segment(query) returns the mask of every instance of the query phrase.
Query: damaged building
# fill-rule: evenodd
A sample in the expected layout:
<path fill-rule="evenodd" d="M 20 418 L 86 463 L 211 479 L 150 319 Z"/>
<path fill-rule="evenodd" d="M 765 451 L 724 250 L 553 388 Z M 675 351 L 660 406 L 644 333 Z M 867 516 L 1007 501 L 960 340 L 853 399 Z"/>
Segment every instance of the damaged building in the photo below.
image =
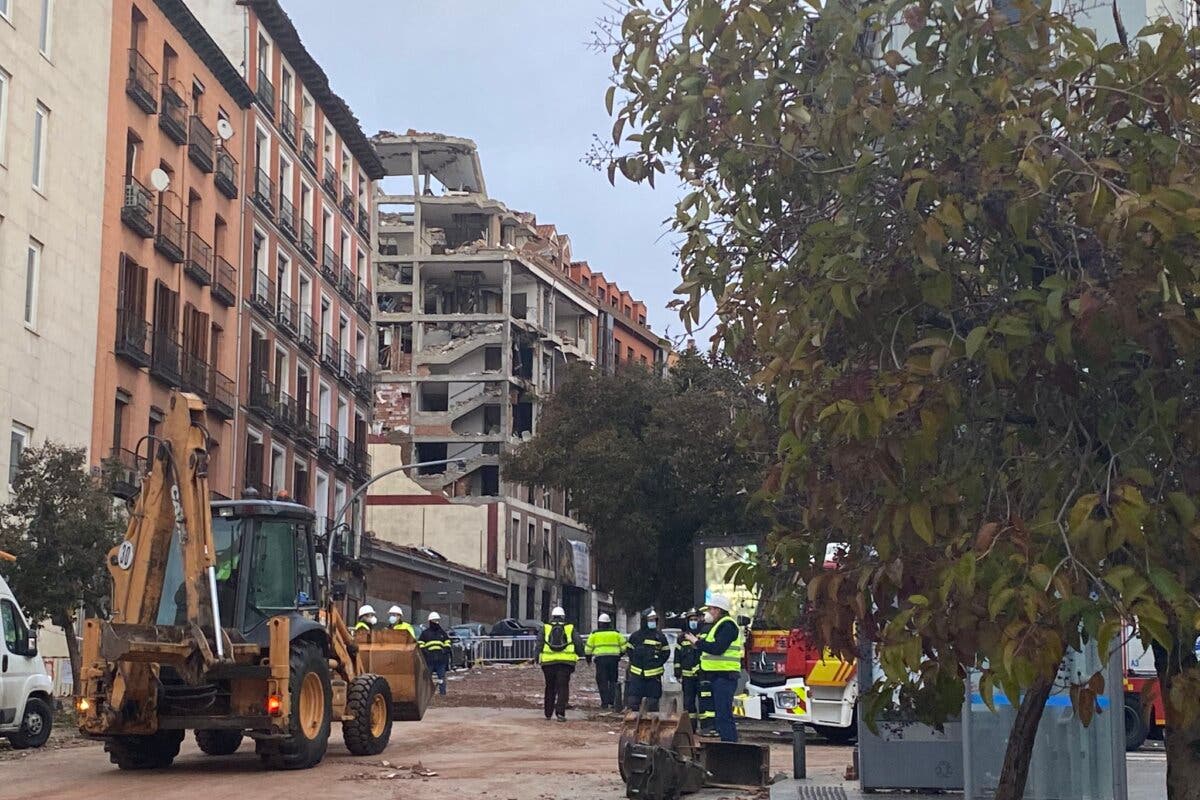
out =
<path fill-rule="evenodd" d="M 368 527 L 383 539 L 405 545 L 432 546 L 456 561 L 508 578 L 508 616 L 543 619 L 553 605 L 562 604 L 577 622 L 594 619 L 609 598 L 595 591 L 590 535 L 570 514 L 562 493 L 508 483 L 500 473 L 500 453 L 534 435 L 543 404 L 572 362 L 596 363 L 598 351 L 611 355 L 613 348 L 609 284 L 598 294 L 595 280 L 572 261 L 570 237 L 488 196 L 476 146 L 468 139 L 410 131 L 406 134 L 381 133 L 372 140 L 387 175 L 377 198 L 375 423 L 371 451 L 377 470 L 404 463 L 439 462 L 378 482 L 368 500 Z M 661 344 L 645 324 L 645 306 L 628 299 L 630 314 L 640 313 L 651 365 L 664 359 L 652 351 Z M 396 514 L 397 505 L 421 506 L 421 514 Z M 605 346 L 600 342 L 602 303 L 608 320 Z"/>

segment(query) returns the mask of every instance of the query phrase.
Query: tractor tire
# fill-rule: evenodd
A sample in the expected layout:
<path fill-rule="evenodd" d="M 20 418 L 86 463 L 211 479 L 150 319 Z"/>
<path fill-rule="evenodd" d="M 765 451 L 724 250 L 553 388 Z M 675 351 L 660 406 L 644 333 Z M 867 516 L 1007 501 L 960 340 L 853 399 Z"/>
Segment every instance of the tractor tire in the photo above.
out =
<path fill-rule="evenodd" d="M 199 729 L 194 732 L 196 742 L 200 750 L 210 756 L 226 756 L 235 753 L 239 748 L 243 740 L 243 734 L 240 730 L 220 729 Z"/>
<path fill-rule="evenodd" d="M 320 648 L 312 642 L 296 641 L 291 646 L 289 683 L 291 699 L 290 733 L 264 750 L 260 742 L 259 754 L 265 766 L 272 769 L 309 769 L 320 763 L 327 749 L 332 717 L 332 694 L 329 664 Z"/>
<path fill-rule="evenodd" d="M 343 736 L 346 746 L 353 755 L 363 756 L 378 755 L 387 747 L 392 729 L 392 697 L 389 683 L 381 675 L 365 674 L 357 677 L 349 687 L 346 709 L 354 718 L 342 722 Z"/>
<path fill-rule="evenodd" d="M 1125 748 L 1128 753 L 1139 749 L 1148 737 L 1150 726 L 1140 695 L 1126 695 L 1124 702 L 1124 720 Z"/>
<path fill-rule="evenodd" d="M 168 730 L 149 735 L 125 735 L 110 737 L 106 740 L 105 749 L 109 754 L 111 762 L 115 764 L 122 770 L 134 770 L 157 769 L 169 767 L 178 754 L 184 735 L 183 730 Z"/>
<path fill-rule="evenodd" d="M 9 736 L 10 745 L 15 750 L 38 748 L 44 745 L 50 736 L 53 723 L 53 713 L 49 704 L 39 697 L 30 696 L 26 702 L 22 723 L 19 731 Z"/>

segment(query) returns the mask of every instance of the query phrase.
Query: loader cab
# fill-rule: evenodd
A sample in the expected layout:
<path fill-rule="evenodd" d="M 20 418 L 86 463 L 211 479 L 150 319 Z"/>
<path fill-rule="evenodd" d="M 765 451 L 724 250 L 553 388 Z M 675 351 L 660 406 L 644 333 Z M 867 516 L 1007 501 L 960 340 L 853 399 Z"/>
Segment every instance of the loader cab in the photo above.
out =
<path fill-rule="evenodd" d="M 222 628 L 240 633 L 248 641 L 268 640 L 266 621 L 277 615 L 295 615 L 315 620 L 319 605 L 313 536 L 315 517 L 310 509 L 290 502 L 255 500 L 218 501 L 211 504 L 217 592 Z M 173 545 L 170 552 L 158 622 L 165 625 L 181 624 L 186 616 L 186 604 L 182 584 L 179 548 Z"/>

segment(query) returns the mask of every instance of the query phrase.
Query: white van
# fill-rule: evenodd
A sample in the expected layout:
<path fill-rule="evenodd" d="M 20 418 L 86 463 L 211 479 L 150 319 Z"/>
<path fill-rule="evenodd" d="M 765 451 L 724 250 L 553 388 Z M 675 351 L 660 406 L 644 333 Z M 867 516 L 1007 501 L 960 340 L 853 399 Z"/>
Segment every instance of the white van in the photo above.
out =
<path fill-rule="evenodd" d="M 52 682 L 38 653 L 37 640 L 26 621 L 14 596 L 4 578 L 0 575 L 0 737 L 6 737 L 14 749 L 36 748 L 44 745 L 49 737 L 53 721 Z"/>

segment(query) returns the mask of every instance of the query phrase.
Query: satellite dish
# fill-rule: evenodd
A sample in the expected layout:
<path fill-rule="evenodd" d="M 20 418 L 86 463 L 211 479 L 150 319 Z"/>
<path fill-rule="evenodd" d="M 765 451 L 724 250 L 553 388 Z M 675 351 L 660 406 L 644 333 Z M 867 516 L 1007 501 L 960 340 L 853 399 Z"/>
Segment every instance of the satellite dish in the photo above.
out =
<path fill-rule="evenodd" d="M 170 177 L 162 168 L 156 168 L 150 174 L 149 180 L 152 187 L 157 191 L 161 192 L 166 190 L 170 184 Z"/>
<path fill-rule="evenodd" d="M 223 118 L 218 120 L 217 125 L 217 132 L 220 138 L 224 141 L 228 141 L 234 137 L 234 130 L 230 122 L 226 119 Z"/>

